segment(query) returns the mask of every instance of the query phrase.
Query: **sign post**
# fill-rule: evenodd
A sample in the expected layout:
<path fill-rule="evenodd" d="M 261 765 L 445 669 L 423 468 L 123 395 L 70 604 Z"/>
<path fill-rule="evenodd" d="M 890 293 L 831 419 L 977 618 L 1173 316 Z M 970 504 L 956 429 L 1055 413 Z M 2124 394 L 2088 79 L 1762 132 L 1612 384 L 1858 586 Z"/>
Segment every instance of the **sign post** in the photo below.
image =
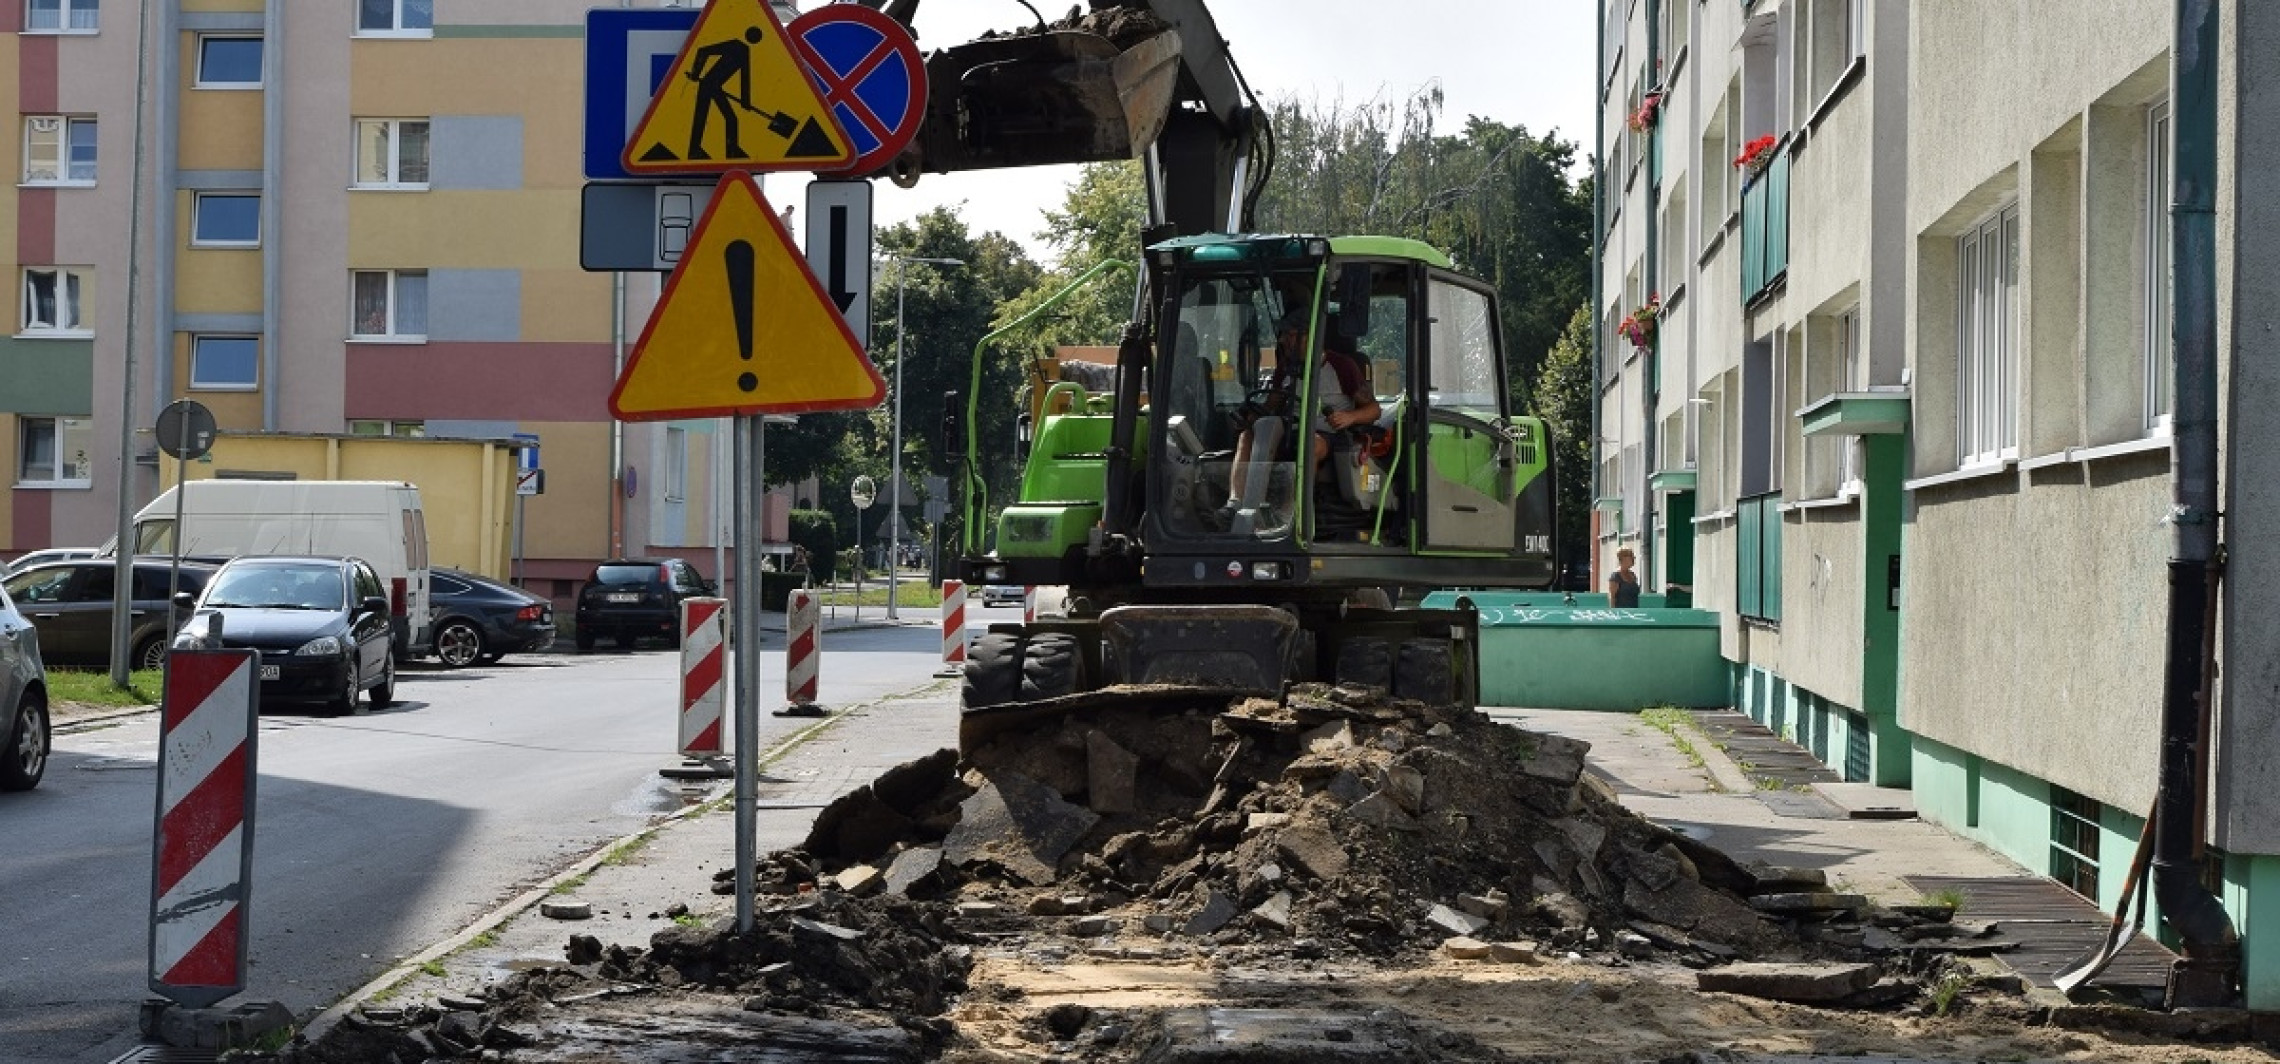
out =
<path fill-rule="evenodd" d="M 876 486 L 868 475 L 858 475 L 850 486 L 850 500 L 858 512 L 856 520 L 856 545 L 857 553 L 854 567 L 855 587 L 855 617 L 859 620 L 860 616 L 863 575 L 866 558 L 862 545 L 862 534 L 863 516 L 876 500 Z"/>

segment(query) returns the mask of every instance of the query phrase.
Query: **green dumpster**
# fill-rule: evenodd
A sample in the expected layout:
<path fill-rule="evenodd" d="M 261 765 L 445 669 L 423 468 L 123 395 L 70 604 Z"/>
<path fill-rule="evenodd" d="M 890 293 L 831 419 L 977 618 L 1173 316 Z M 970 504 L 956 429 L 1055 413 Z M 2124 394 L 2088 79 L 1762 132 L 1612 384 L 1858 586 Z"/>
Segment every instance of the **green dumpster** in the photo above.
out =
<path fill-rule="evenodd" d="M 1467 599 L 1479 613 L 1482 704 L 1514 707 L 1627 711 L 1665 704 L 1696 709 L 1731 705 L 1730 668 L 1719 653 L 1719 619 L 1712 611 L 1653 606 L 1617 609 L 1605 607 L 1605 596 L 1574 595 L 1574 606 L 1560 593 L 1439 591 L 1423 599 L 1427 608 L 1454 608 Z"/>

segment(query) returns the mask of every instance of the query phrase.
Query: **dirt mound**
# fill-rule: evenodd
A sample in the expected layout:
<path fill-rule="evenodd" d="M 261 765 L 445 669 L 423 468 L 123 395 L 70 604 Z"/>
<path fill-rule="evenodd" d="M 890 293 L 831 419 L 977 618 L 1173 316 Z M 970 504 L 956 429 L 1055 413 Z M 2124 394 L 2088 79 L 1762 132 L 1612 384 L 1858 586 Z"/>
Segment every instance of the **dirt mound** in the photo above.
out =
<path fill-rule="evenodd" d="M 805 894 L 791 904 L 757 913 L 752 933 L 738 934 L 732 917 L 699 927 L 677 926 L 656 933 L 647 951 L 617 950 L 602 960 L 597 971 L 602 977 L 666 986 L 687 985 L 744 995 L 749 1009 L 820 1015 L 839 1008 L 875 1009 L 922 1016 L 939 1015 L 963 989 L 972 963 L 968 937 L 952 926 L 947 906 L 890 896 L 862 904 L 838 892 Z"/>
<path fill-rule="evenodd" d="M 1587 744 L 1501 725 L 1474 710 L 1397 700 L 1371 689 L 1299 685 L 1280 700 L 1191 699 L 1182 707 L 1151 691 L 1145 705 L 1124 705 L 1113 691 L 1078 709 L 998 730 L 959 763 L 950 750 L 896 769 L 824 810 L 802 850 L 772 855 L 760 870 L 764 888 L 788 893 L 805 881 L 919 897 L 998 903 L 1010 912 L 1057 916 L 1112 913 L 1123 920 L 1085 925 L 1093 934 L 1147 932 L 1230 942 L 1294 942 L 1311 951 L 1382 956 L 1442 946 L 1449 938 L 1522 939 L 1564 949 L 1667 950 L 1707 963 L 1799 946 L 1747 900 L 1761 881 L 1716 851 L 1633 815 L 1583 769 Z"/>

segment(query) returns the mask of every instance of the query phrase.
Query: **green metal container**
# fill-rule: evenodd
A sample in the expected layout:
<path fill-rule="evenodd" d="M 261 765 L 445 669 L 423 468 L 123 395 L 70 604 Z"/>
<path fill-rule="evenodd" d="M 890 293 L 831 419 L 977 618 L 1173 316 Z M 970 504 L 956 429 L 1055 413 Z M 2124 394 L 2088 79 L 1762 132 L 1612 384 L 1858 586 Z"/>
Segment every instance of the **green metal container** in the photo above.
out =
<path fill-rule="evenodd" d="M 1605 607 L 1605 595 L 1576 594 L 1573 607 L 1561 593 L 1438 591 L 1424 598 L 1427 608 L 1454 608 L 1460 599 L 1469 599 L 1480 615 L 1482 703 L 1510 707 L 1631 711 L 1665 704 L 1696 709 L 1731 705 L 1731 671 L 1719 652 L 1719 619 L 1713 611 L 1645 606 L 1618 610 Z"/>

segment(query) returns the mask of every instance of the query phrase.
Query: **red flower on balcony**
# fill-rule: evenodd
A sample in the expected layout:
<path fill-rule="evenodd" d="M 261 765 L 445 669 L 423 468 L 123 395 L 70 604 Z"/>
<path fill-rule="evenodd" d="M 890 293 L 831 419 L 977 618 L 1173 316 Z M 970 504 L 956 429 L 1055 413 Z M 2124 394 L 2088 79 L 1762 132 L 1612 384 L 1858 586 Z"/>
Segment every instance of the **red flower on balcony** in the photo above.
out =
<path fill-rule="evenodd" d="M 1652 345 L 1661 308 L 1659 293 L 1654 293 L 1645 303 L 1617 324 L 1619 333 L 1636 348 L 1644 349 Z"/>
<path fill-rule="evenodd" d="M 1664 93 L 1660 90 L 1651 90 L 1643 96 L 1640 105 L 1628 116 L 1628 126 L 1635 133 L 1645 133 L 1653 129 L 1659 117 L 1659 110 L 1664 98 Z"/>
<path fill-rule="evenodd" d="M 1746 143 L 1743 150 L 1733 161 L 1734 166 L 1746 170 L 1753 175 L 1761 171 L 1770 163 L 1777 140 L 1775 136 L 1768 134 L 1752 140 Z"/>

